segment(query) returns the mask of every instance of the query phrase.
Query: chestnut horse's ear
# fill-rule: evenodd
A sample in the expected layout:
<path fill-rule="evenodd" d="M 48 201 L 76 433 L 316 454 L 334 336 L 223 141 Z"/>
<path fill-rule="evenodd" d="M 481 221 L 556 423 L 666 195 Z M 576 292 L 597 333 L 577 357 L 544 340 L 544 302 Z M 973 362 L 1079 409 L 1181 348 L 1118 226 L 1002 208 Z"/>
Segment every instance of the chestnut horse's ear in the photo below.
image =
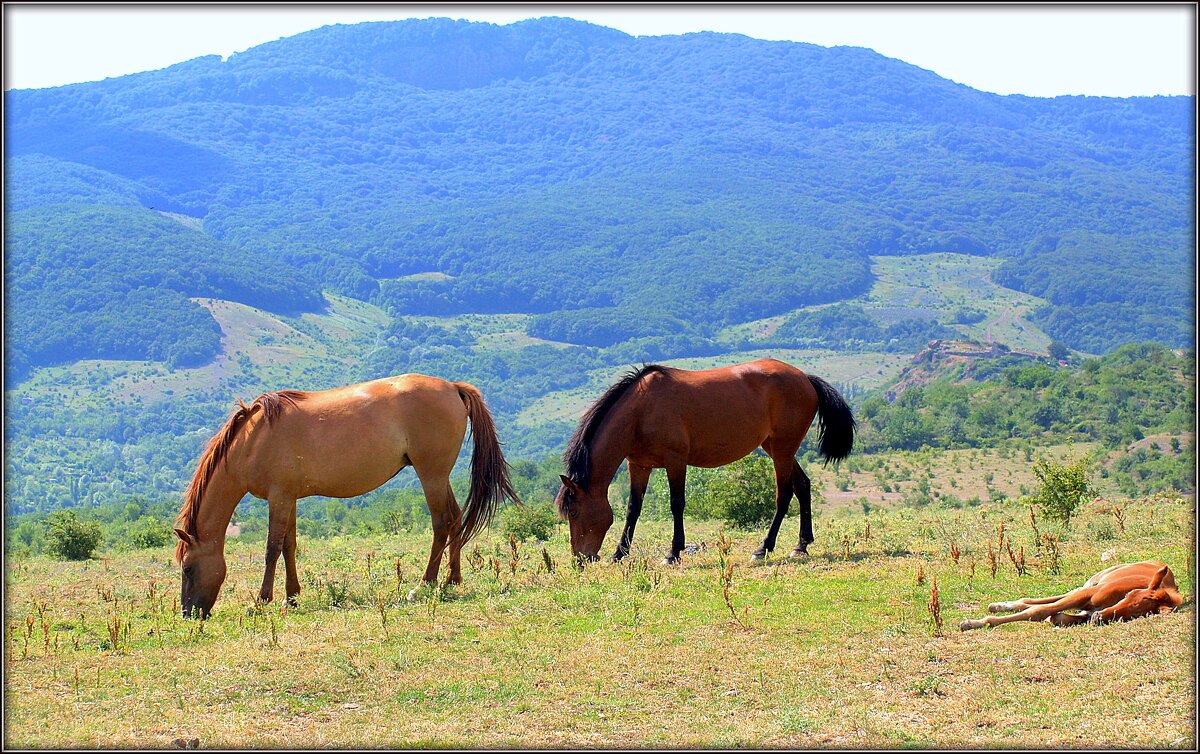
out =
<path fill-rule="evenodd" d="M 184 531 L 175 527 L 174 532 L 182 542 L 190 546 L 195 546 L 195 539 L 185 531 Z"/>
<path fill-rule="evenodd" d="M 583 490 L 571 479 L 564 475 L 560 475 L 560 480 L 562 481 L 563 485 L 573 492 L 578 494 Z"/>
<path fill-rule="evenodd" d="M 1152 590 L 1160 587 L 1169 569 L 1165 564 L 1161 569 L 1158 570 L 1152 578 L 1148 588 Z"/>

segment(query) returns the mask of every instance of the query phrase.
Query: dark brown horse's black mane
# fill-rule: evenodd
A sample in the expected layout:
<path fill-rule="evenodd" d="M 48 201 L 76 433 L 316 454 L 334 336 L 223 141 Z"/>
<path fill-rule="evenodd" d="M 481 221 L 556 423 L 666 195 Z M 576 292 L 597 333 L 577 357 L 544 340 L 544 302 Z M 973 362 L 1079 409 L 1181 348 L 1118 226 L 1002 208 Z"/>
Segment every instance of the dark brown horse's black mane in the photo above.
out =
<path fill-rule="evenodd" d="M 567 477 L 586 490 L 590 483 L 590 446 L 600 425 L 612 408 L 631 386 L 651 372 L 668 374 L 668 367 L 656 364 L 647 364 L 638 369 L 628 372 L 617 382 L 611 386 L 588 408 L 568 443 L 563 458 Z"/>

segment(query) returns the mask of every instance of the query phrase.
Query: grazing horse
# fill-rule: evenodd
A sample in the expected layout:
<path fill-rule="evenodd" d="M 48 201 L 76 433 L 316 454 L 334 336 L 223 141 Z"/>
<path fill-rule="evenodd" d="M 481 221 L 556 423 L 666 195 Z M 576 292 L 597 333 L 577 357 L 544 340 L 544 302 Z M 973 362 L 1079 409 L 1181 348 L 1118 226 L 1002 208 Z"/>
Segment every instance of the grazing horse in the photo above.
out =
<path fill-rule="evenodd" d="M 987 610 L 992 613 L 1020 611 L 1003 617 L 989 616 L 979 619 L 968 619 L 961 622 L 960 629 L 964 631 L 1016 621 L 1034 621 L 1047 620 L 1057 626 L 1067 626 L 1090 622 L 1095 623 L 1132 619 L 1155 613 L 1169 613 L 1180 606 L 1184 600 L 1177 590 L 1173 574 L 1167 565 L 1154 561 L 1142 562 L 1113 566 L 1090 577 L 1083 586 L 1065 594 L 1042 598 L 1025 598 L 1010 602 L 992 603 Z M 1083 612 L 1067 614 L 1068 609 Z"/>
<path fill-rule="evenodd" d="M 492 519 L 500 499 L 517 500 L 491 417 L 479 391 L 470 384 L 414 374 L 407 374 L 319 392 L 284 391 L 264 393 L 249 406 L 242 404 L 207 444 L 185 494 L 175 531 L 179 539 L 175 555 L 182 568 L 181 606 L 185 617 L 196 613 L 208 617 L 227 574 L 224 553 L 225 530 L 236 506 L 247 493 L 269 502 L 270 517 L 265 574 L 259 599 L 271 600 L 276 564 L 281 552 L 285 559 L 287 597 L 293 601 L 300 590 L 295 564 L 297 499 L 313 495 L 344 498 L 364 494 L 384 484 L 407 466 L 413 467 L 420 481 L 432 519 L 433 543 L 423 581 L 435 583 L 443 554 L 449 544 L 449 582 L 461 584 L 460 549 Z M 474 439 L 470 487 L 464 511 L 459 509 L 449 477 L 464 441 L 469 418 Z"/>
<path fill-rule="evenodd" d="M 674 527 L 672 545 L 665 563 L 677 563 L 684 546 L 683 522 L 685 479 L 688 465 L 712 468 L 732 463 L 762 446 L 775 465 L 776 511 L 765 540 L 752 556 L 759 560 L 773 549 L 793 492 L 799 501 L 801 517 L 799 542 L 791 556 L 806 556 L 812 533 L 810 482 L 794 457 L 814 418 L 819 415 L 821 431 L 820 454 L 835 463 L 851 453 L 856 423 L 849 408 L 837 391 L 824 381 L 777 360 L 765 359 L 721 368 L 691 371 L 651 364 L 626 374 L 586 410 L 564 453 L 565 475 L 555 501 L 559 512 L 569 522 L 572 550 L 577 557 L 595 560 L 614 517 L 607 495 L 608 487 L 623 460 L 628 459 L 630 493 L 625 527 L 613 558 L 618 561 L 628 554 L 652 468 L 665 468 L 668 478 Z"/>

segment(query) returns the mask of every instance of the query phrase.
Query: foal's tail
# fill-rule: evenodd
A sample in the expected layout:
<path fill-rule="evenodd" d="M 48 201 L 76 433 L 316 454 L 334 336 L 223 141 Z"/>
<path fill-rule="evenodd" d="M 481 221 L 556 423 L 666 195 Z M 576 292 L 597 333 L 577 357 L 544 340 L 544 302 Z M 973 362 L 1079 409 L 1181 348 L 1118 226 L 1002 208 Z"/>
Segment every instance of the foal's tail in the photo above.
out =
<path fill-rule="evenodd" d="M 519 498 L 509 479 L 509 467 L 504 457 L 496 434 L 494 422 L 479 390 L 466 382 L 453 383 L 466 407 L 474 442 L 471 464 L 471 481 L 458 535 L 461 544 L 468 542 L 481 528 L 490 524 L 501 500 L 506 498 L 520 503 Z"/>
<path fill-rule="evenodd" d="M 808 379 L 816 391 L 818 399 L 818 414 L 821 433 L 819 453 L 825 460 L 825 466 L 832 460 L 835 464 L 849 455 L 853 447 L 855 430 L 857 425 L 850 408 L 837 390 L 822 379 L 809 374 Z"/>

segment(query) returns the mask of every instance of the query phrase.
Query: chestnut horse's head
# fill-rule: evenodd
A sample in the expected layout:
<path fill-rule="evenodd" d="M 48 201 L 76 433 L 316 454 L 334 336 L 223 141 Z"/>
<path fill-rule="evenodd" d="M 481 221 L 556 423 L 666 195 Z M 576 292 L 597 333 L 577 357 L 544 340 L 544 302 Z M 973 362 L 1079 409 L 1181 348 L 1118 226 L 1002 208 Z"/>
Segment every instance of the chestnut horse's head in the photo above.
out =
<path fill-rule="evenodd" d="M 555 498 L 555 507 L 569 523 L 572 551 L 574 555 L 593 561 L 598 560 L 598 554 L 606 534 L 614 519 L 613 511 L 607 497 L 607 485 L 593 485 L 586 489 L 566 476 L 559 476 L 563 484 Z"/>
<path fill-rule="evenodd" d="M 175 532 L 181 541 L 176 554 L 181 567 L 182 575 L 180 602 L 183 618 L 197 617 L 204 619 L 208 618 L 217 599 L 226 576 L 227 567 L 222 543 L 217 540 L 202 542 L 185 531 L 177 528 Z"/>

